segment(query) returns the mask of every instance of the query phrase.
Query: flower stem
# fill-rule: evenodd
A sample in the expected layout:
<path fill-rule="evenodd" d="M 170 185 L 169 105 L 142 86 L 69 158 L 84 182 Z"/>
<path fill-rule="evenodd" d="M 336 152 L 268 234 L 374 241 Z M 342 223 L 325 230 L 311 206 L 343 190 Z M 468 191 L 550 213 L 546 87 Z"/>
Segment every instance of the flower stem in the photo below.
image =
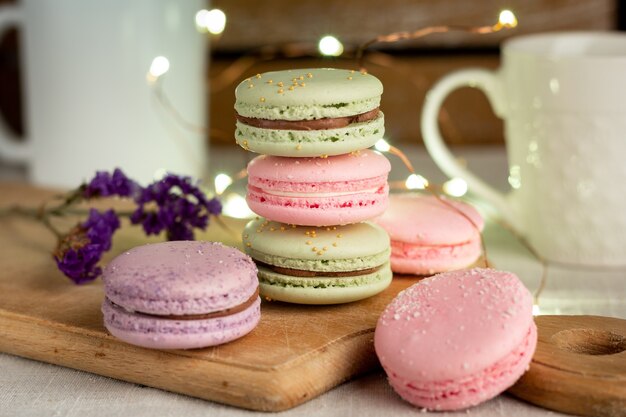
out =
<path fill-rule="evenodd" d="M 39 208 L 22 207 L 15 205 L 7 208 L 0 209 L 0 216 L 17 215 L 37 220 L 39 221 L 59 239 L 62 237 L 62 233 L 52 224 L 49 217 L 49 213 L 43 205 Z"/>
<path fill-rule="evenodd" d="M 57 216 L 72 215 L 89 215 L 89 209 L 66 209 L 62 211 L 52 211 L 50 214 Z M 135 211 L 115 211 L 116 215 L 120 217 L 130 217 Z"/>
<path fill-rule="evenodd" d="M 29 208 L 15 205 L 4 208 L 0 208 L 0 217 L 2 216 L 19 215 L 25 217 L 31 217 L 36 219 L 40 218 L 38 217 L 39 210 L 34 208 Z"/>
<path fill-rule="evenodd" d="M 61 240 L 63 236 L 61 232 L 53 226 L 48 216 L 43 216 L 40 220 L 45 227 L 53 233 L 58 240 Z"/>

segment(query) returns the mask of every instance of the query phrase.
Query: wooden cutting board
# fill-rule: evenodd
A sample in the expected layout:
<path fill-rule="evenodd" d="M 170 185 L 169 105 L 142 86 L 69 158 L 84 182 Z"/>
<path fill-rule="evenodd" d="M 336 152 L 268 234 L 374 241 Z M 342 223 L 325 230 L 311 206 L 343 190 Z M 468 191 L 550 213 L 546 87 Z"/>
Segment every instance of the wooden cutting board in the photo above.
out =
<path fill-rule="evenodd" d="M 80 286 L 74 285 L 58 271 L 50 253 L 55 243 L 53 236 L 39 224 L 27 219 L 0 217 L 0 351 L 205 399 L 256 410 L 275 411 L 291 408 L 316 396 L 357 375 L 379 367 L 373 348 L 373 333 L 378 316 L 389 301 L 402 289 L 416 282 L 414 277 L 397 278 L 384 293 L 364 301 L 335 306 L 303 306 L 263 302 L 261 322 L 251 334 L 237 341 L 217 347 L 190 351 L 161 351 L 145 349 L 126 344 L 108 334 L 102 324 L 100 305 L 103 298 L 103 289 L 100 281 Z M 25 206 L 35 206 L 51 196 L 51 192 L 16 184 L 0 183 L 0 207 L 18 203 Z M 145 238 L 137 227 L 126 226 L 116 234 L 113 248 L 104 261 L 134 246 L 157 240 Z M 214 224 L 197 239 L 218 240 L 234 246 L 238 245 L 239 237 Z M 229 221 L 230 228 L 241 230 L 245 222 Z M 67 228 L 78 221 L 75 217 L 64 222 Z"/>
<path fill-rule="evenodd" d="M 601 417 L 626 417 L 626 320 L 610 317 L 580 316 L 540 316 L 535 319 L 538 329 L 538 344 L 529 369 L 509 391 L 515 396 L 542 407 L 558 411 L 582 416 Z"/>
<path fill-rule="evenodd" d="M 378 316 L 391 299 L 401 290 L 419 281 L 416 277 L 396 276 L 387 291 L 367 300 L 339 306 L 302 306 L 273 302 L 263 302 L 261 323 L 251 334 L 237 341 L 217 347 L 190 351 L 162 351 L 145 349 L 126 344 L 108 334 L 102 324 L 100 305 L 103 298 L 101 281 L 81 286 L 74 285 L 58 271 L 50 253 L 55 243 L 53 236 L 39 224 L 27 219 L 0 217 L 0 351 L 205 399 L 256 410 L 273 411 L 288 409 L 311 399 L 345 381 L 379 366 L 373 348 L 373 334 Z M 510 391 L 523 399 L 548 408 L 583 415 L 623 416 L 626 402 L 626 320 L 583 316 L 542 316 L 537 319 L 539 343 L 529 371 Z M 0 207 L 17 204 L 34 207 L 50 196 L 52 192 L 16 184 L 0 183 Z M 144 237 L 138 228 L 126 225 L 116 235 L 113 248 L 104 261 L 132 247 L 160 239 Z M 239 232 L 246 222 L 229 220 L 229 231 L 215 224 L 197 238 L 219 241 L 235 246 L 239 245 Z M 66 229 L 79 220 L 74 218 L 64 220 Z"/>

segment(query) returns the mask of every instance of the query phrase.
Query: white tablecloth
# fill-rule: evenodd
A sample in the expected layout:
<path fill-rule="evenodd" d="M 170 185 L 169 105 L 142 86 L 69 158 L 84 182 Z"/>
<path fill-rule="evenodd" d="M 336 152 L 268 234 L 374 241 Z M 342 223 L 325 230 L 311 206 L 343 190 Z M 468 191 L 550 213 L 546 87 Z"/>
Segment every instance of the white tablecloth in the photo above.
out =
<path fill-rule="evenodd" d="M 0 353 L 0 416 L 97 416 L 114 415 L 140 417 L 147 416 L 250 416 L 256 413 L 73 370 Z M 550 266 L 548 273 L 547 286 L 540 300 L 542 314 L 593 314 L 626 318 L 626 269 L 599 270 Z M 391 390 L 382 373 L 376 373 L 342 385 L 299 407 L 279 414 L 287 416 L 414 416 L 418 410 L 404 402 Z M 516 272 L 532 292 L 538 287 L 541 274 L 540 265 L 510 234 L 490 221 L 485 232 L 489 258 L 496 267 Z M 502 395 L 471 410 L 444 415 L 515 416 L 532 416 L 561 415 L 522 402 L 506 395 Z M 470 165 L 499 188 L 505 188 L 506 163 L 503 149 L 468 150 L 460 153 Z M 411 148 L 408 152 L 417 170 L 432 181 L 440 181 L 444 178 L 420 148 Z M 245 156 L 232 150 L 213 158 L 213 171 L 235 172 L 243 165 Z M 395 160 L 392 179 L 406 178 L 406 173 Z M 0 178 L 15 177 L 15 172 L 0 168 Z"/>

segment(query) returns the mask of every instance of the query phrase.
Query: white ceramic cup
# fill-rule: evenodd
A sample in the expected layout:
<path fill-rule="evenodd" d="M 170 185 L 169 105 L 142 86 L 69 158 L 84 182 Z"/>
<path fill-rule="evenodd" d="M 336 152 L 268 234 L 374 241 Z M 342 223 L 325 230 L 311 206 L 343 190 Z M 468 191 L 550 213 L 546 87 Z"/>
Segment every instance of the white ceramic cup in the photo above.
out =
<path fill-rule="evenodd" d="M 167 171 L 197 176 L 204 175 L 206 156 L 205 137 L 204 133 L 187 131 L 157 101 L 152 87 L 145 77 L 155 56 L 164 56 L 170 61 L 170 68 L 161 81 L 165 92 L 180 114 L 196 125 L 206 125 L 206 102 L 205 79 L 206 36 L 197 32 L 194 21 L 195 15 L 206 3 L 201 0 L 54 0 L 21 0 L 17 5 L 0 7 L 0 33 L 13 25 L 19 29 L 25 96 L 26 141 L 16 142 L 3 124 L 0 133 L 0 155 L 3 159 L 27 163 L 30 178 L 34 183 L 51 186 L 72 187 L 91 177 L 96 170 L 110 170 L 118 166 L 143 183 L 151 180 L 157 172 Z"/>
<path fill-rule="evenodd" d="M 531 245 L 549 260 L 572 264 L 612 266 L 626 266 L 626 35 L 614 33 L 572 32 L 540 34 L 514 38 L 505 42 L 502 51 L 502 64 L 498 70 L 466 69 L 448 75 L 438 82 L 427 95 L 422 115 L 422 132 L 427 149 L 437 164 L 448 176 L 464 178 L 472 192 L 490 202 L 514 228 L 528 239 Z M 504 118 L 511 190 L 507 195 L 502 195 L 458 163 L 443 142 L 437 123 L 438 112 L 446 96 L 455 89 L 466 86 L 478 88 L 485 92 L 497 116 Z"/>

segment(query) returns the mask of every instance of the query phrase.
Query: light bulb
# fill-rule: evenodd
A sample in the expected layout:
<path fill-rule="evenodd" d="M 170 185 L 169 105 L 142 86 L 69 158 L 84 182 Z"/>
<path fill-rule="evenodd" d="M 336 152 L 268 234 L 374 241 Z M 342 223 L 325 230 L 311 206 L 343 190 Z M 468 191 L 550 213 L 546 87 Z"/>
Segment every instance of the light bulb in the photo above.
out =
<path fill-rule="evenodd" d="M 443 191 L 448 195 L 456 197 L 460 197 L 466 194 L 468 190 L 468 186 L 465 180 L 458 178 L 453 178 L 443 183 Z"/>
<path fill-rule="evenodd" d="M 331 35 L 328 35 L 321 38 L 318 45 L 318 48 L 321 54 L 325 56 L 339 56 L 343 53 L 344 49 L 343 44 L 335 37 Z"/>
<path fill-rule="evenodd" d="M 388 142 L 384 139 L 379 139 L 375 144 L 374 146 L 376 150 L 377 150 L 380 152 L 388 152 L 391 148 Z"/>
<path fill-rule="evenodd" d="M 162 56 L 156 56 L 153 60 L 150 66 L 149 72 L 149 76 L 153 76 L 154 80 L 168 72 L 170 65 L 169 61 L 166 57 Z"/>
<path fill-rule="evenodd" d="M 532 314 L 533 316 L 537 316 L 541 314 L 541 310 L 538 304 L 534 304 L 532 308 Z"/>
<path fill-rule="evenodd" d="M 428 186 L 428 182 L 423 176 L 415 174 L 412 174 L 407 177 L 405 184 L 406 188 L 410 190 L 419 189 L 423 190 L 424 189 Z"/>
<path fill-rule="evenodd" d="M 220 34 L 223 32 L 227 21 L 225 13 L 219 9 L 215 9 L 209 10 L 204 9 L 197 12 L 195 16 L 195 21 L 197 29 L 201 32 L 208 32 L 215 35 Z"/>
<path fill-rule="evenodd" d="M 250 210 L 244 197 L 234 193 L 230 193 L 223 201 L 223 206 L 222 213 L 226 216 L 243 219 L 255 217 L 255 213 Z"/>
<path fill-rule="evenodd" d="M 223 173 L 220 173 L 215 177 L 214 182 L 215 190 L 216 194 L 220 195 L 233 183 L 233 179 L 228 175 Z"/>
<path fill-rule="evenodd" d="M 516 27 L 518 23 L 517 19 L 514 13 L 510 10 L 503 10 L 500 12 L 499 19 L 499 24 L 505 27 L 512 28 Z"/>

